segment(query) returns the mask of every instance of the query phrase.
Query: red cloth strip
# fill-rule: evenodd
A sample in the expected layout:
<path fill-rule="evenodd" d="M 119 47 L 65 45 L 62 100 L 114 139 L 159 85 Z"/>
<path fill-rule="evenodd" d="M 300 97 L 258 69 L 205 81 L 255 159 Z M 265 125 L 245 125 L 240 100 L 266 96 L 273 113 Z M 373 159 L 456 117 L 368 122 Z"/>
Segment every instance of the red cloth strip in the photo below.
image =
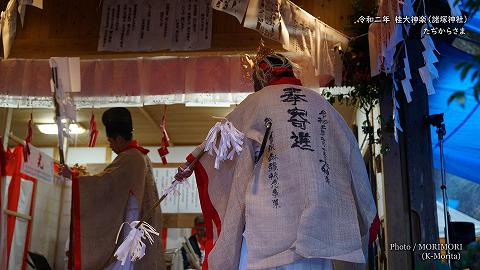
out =
<path fill-rule="evenodd" d="M 300 80 L 294 77 L 275 77 L 277 78 L 273 78 L 270 82 L 269 85 L 270 85 L 289 84 L 294 85 L 302 86 L 302 84 Z"/>
<path fill-rule="evenodd" d="M 149 150 L 144 148 L 140 146 L 139 145 L 138 141 L 134 140 L 132 140 L 120 153 L 130 149 L 136 149 L 142 153 L 142 154 L 147 155 L 149 152 Z"/>
<path fill-rule="evenodd" d="M 6 174 L 6 154 L 5 150 L 3 146 L 3 139 L 4 138 L 0 137 L 0 177 L 5 176 Z M 1 196 L 3 194 L 0 194 L 0 198 Z"/>
<path fill-rule="evenodd" d="M 25 146 L 23 150 L 24 163 L 25 162 L 27 162 L 30 154 L 30 149 L 29 144 L 31 143 L 33 134 L 32 126 L 33 118 L 33 114 L 30 115 L 30 121 L 29 119 L 28 126 L 27 135 L 25 139 Z"/>
<path fill-rule="evenodd" d="M 164 250 L 166 249 L 166 245 L 168 232 L 168 228 L 162 228 L 162 245 Z"/>
<path fill-rule="evenodd" d="M 162 118 L 162 122 L 161 126 L 162 130 L 162 135 L 161 146 L 158 150 L 158 152 L 164 165 L 168 164 L 166 157 L 169 152 L 168 149 L 169 145 L 170 147 L 169 141 L 170 141 L 166 128 L 166 121 L 167 105 L 165 105 L 164 108 L 164 113 Z"/>
<path fill-rule="evenodd" d="M 369 230 L 369 247 L 375 241 L 379 233 L 380 229 L 380 220 L 377 214 L 372 222 L 372 223 Z"/>
<path fill-rule="evenodd" d="M 199 197 L 204 218 L 205 222 L 206 235 L 205 252 L 205 257 L 204 262 L 202 266 L 202 270 L 208 270 L 208 256 L 214 246 L 213 231 L 213 224 L 215 223 L 217 230 L 217 235 L 220 235 L 221 227 L 221 221 L 218 213 L 214 207 L 210 199 L 208 192 L 208 175 L 205 169 L 200 162 L 197 162 L 194 169 L 195 175 L 196 180 L 199 193 Z M 195 158 L 191 153 L 187 158 L 187 162 L 192 162 Z"/>
<path fill-rule="evenodd" d="M 2 185 L 3 177 L 4 176 L 6 175 L 6 154 L 3 147 L 3 139 L 4 138 L 0 137 L 0 185 Z M 2 198 L 3 194 L 0 194 L 0 206 L 2 206 Z M 0 221 L 3 219 L 3 215 L 1 215 L 2 217 L 0 217 Z M 0 224 L 1 226 L 1 221 Z M 0 255 L 1 257 L 1 253 Z"/>
<path fill-rule="evenodd" d="M 90 132 L 89 147 L 95 147 L 98 134 L 97 126 L 94 114 L 92 112 L 92 115 L 90 121 Z"/>
<path fill-rule="evenodd" d="M 79 185 L 78 172 L 74 171 L 72 174 L 72 202 L 73 230 L 74 231 L 70 233 L 73 234 L 73 238 L 70 239 L 70 246 L 73 247 L 73 252 L 71 248 L 69 253 L 73 254 L 73 269 L 81 269 L 81 249 L 80 212 L 80 204 Z M 73 244 L 72 242 L 73 239 Z"/>

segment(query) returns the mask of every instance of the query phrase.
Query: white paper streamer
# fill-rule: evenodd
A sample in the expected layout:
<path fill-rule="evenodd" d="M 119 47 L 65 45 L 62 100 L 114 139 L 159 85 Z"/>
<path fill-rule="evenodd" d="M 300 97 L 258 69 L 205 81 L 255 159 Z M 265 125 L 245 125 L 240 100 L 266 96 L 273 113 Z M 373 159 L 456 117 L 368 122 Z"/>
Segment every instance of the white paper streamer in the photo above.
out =
<path fill-rule="evenodd" d="M 5 18 L 5 12 L 1 11 L 0 14 L 0 37 L 1 37 L 3 26 Z"/>
<path fill-rule="evenodd" d="M 413 7 L 412 0 L 405 0 L 403 1 L 402 10 L 403 16 L 411 17 L 415 15 L 415 13 Z M 410 24 L 406 23 L 402 24 L 405 28 L 407 35 L 408 35 L 410 27 Z"/>
<path fill-rule="evenodd" d="M 210 155 L 215 156 L 215 169 L 219 169 L 220 165 L 220 162 L 228 159 L 232 160 L 235 154 L 239 155 L 242 150 L 241 144 L 243 145 L 244 134 L 239 131 L 234 127 L 232 123 L 227 120 L 226 119 L 225 123 L 217 122 L 210 130 L 205 140 L 206 141 L 205 152 L 209 152 Z M 217 142 L 219 134 L 220 136 L 220 140 L 221 141 Z"/>
<path fill-rule="evenodd" d="M 421 41 L 425 49 L 435 51 L 438 53 L 439 53 L 430 35 L 424 35 L 421 39 Z M 422 29 L 422 34 L 423 32 L 423 28 L 428 27 L 425 25 Z"/>
<path fill-rule="evenodd" d="M 139 221 L 134 221 L 129 224 L 131 228 L 129 233 L 123 242 L 116 251 L 114 255 L 118 260 L 122 262 L 121 265 L 123 266 L 128 258 L 132 261 L 139 260 L 145 256 L 146 244 L 141 240 L 147 239 L 152 245 L 154 242 L 153 235 L 159 236 L 159 233 L 152 226 L 145 222 L 143 222 L 137 229 L 136 227 Z M 118 232 L 116 242 L 117 243 L 120 234 L 125 223 L 123 223 Z"/>
<path fill-rule="evenodd" d="M 424 58 L 426 64 L 430 64 L 437 63 L 438 61 L 438 59 L 432 49 L 426 49 L 422 54 Z"/>
<path fill-rule="evenodd" d="M 462 16 L 461 9 L 460 11 L 459 3 L 455 4 L 456 0 L 448 0 L 448 3 L 450 7 L 451 11 L 451 16 Z"/>
<path fill-rule="evenodd" d="M 24 20 L 26 9 L 26 5 L 20 3 L 18 6 L 18 12 L 20 16 L 21 21 L 21 25 L 23 29 L 24 24 Z"/>
<path fill-rule="evenodd" d="M 433 84 L 433 79 L 432 74 L 429 70 L 427 66 L 426 66 L 419 68 L 419 72 L 422 79 L 426 87 L 428 95 L 430 95 L 435 94 L 435 90 Z"/>
<path fill-rule="evenodd" d="M 394 136 L 397 143 L 398 143 L 398 131 L 403 132 L 403 130 L 400 123 L 400 119 L 398 111 L 399 108 L 400 110 L 400 106 L 396 98 L 396 93 L 398 90 L 398 86 L 396 82 L 395 78 L 392 74 L 393 85 L 394 83 L 394 88 L 392 91 L 393 108 L 393 112 L 394 130 Z"/>
<path fill-rule="evenodd" d="M 412 101 L 411 94 L 409 93 L 413 92 L 413 89 L 410 82 L 410 79 L 412 79 L 407 49 L 406 42 L 404 43 L 405 53 L 405 57 L 403 58 L 405 79 L 401 81 L 403 90 L 408 104 Z"/>
<path fill-rule="evenodd" d="M 249 1 L 234 0 L 230 1 L 226 0 L 212 0 L 211 4 L 212 8 L 226 13 L 235 16 L 239 22 L 240 23 L 242 23 L 246 12 Z"/>
<path fill-rule="evenodd" d="M 425 66 L 419 68 L 419 72 L 422 79 L 426 87 L 428 95 L 436 94 L 435 93 L 434 85 L 432 80 L 439 78 L 438 69 L 433 65 L 439 61 L 435 54 L 436 49 L 432 39 L 429 35 L 424 35 L 421 40 L 423 45 L 424 45 L 425 49 L 422 53 L 425 62 Z"/>
<path fill-rule="evenodd" d="M 407 51 L 406 42 L 405 44 L 405 58 L 403 59 L 404 63 L 404 72 L 407 80 L 408 79 L 412 79 L 410 67 L 408 55 Z"/>
<path fill-rule="evenodd" d="M 16 35 L 17 9 L 17 0 L 10 0 L 7 5 L 6 9 L 3 13 L 2 18 L 3 16 L 2 35 L 2 39 L 4 51 L 4 59 L 7 59 L 10 53 L 12 45 Z"/>
<path fill-rule="evenodd" d="M 406 98 L 407 103 L 410 103 L 412 100 L 411 96 L 411 92 L 413 92 L 413 89 L 409 79 L 405 79 L 401 81 L 403 90 Z"/>

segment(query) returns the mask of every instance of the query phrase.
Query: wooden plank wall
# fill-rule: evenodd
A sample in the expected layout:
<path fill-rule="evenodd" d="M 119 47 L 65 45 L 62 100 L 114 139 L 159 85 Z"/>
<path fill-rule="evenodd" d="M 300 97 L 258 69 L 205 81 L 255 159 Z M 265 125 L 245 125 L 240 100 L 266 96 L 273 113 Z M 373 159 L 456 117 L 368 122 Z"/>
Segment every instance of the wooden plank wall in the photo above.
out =
<path fill-rule="evenodd" d="M 95 57 L 115 58 L 120 57 L 159 55 L 197 55 L 222 53 L 220 54 L 250 51 L 255 50 L 261 37 L 256 31 L 243 28 L 234 17 L 214 10 L 212 48 L 206 51 L 198 52 L 175 52 L 163 51 L 151 53 L 114 53 L 96 52 L 101 14 L 100 0 L 79 0 L 75 1 L 53 0 L 44 1 L 44 10 L 28 6 L 27 8 L 24 28 L 17 27 L 17 36 L 12 49 L 11 58 L 48 58 L 52 56 L 80 56 L 84 58 Z M 350 4 L 351 0 L 294 0 L 293 2 L 334 28 L 345 33 L 345 27 L 348 17 L 352 10 Z M 267 45 L 277 49 L 281 48 L 280 44 L 272 41 L 266 41 Z M 0 6 L 3 10 L 7 0 L 0 0 Z"/>

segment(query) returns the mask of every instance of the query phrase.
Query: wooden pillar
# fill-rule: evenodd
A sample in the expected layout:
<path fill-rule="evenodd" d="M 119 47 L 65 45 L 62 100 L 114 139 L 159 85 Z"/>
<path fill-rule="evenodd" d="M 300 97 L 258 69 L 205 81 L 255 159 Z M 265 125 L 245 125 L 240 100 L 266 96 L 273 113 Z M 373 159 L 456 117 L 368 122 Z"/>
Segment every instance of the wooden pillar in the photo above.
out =
<path fill-rule="evenodd" d="M 411 83 L 413 87 L 412 102 L 407 103 L 401 89 L 396 96 L 401 106 L 399 110 L 403 132 L 399 134 L 399 143 L 395 142 L 393 134 L 387 133 L 383 138 L 390 148 L 390 152 L 383 156 L 385 209 L 385 246 L 387 257 L 387 269 L 415 269 L 417 265 L 422 265 L 428 269 L 433 269 L 434 260 L 426 261 L 421 259 L 422 252 L 418 252 L 418 244 L 438 243 L 438 232 L 435 193 L 435 186 L 432 173 L 432 155 L 430 133 L 430 129 L 424 118 L 429 114 L 427 92 L 418 72 L 418 68 L 424 65 L 422 52 L 425 51 L 420 39 L 408 39 L 407 47 L 412 75 Z M 391 85 L 386 91 L 381 101 L 381 112 L 385 119 L 390 119 L 392 114 Z M 412 250 L 417 243 L 417 251 Z"/>
<path fill-rule="evenodd" d="M 383 138 L 385 144 L 389 146 L 390 151 L 382 156 L 383 175 L 384 217 L 383 221 L 386 261 L 383 262 L 383 269 L 394 270 L 402 270 L 413 269 L 413 257 L 411 252 L 403 250 L 396 245 L 408 245 L 412 247 L 410 222 L 409 197 L 408 184 L 404 176 L 406 173 L 406 168 L 402 166 L 401 155 L 401 147 L 395 140 L 393 133 L 384 132 Z M 380 101 L 380 111 L 384 119 L 392 119 L 392 105 L 391 84 L 386 90 Z"/>
<path fill-rule="evenodd" d="M 429 115 L 427 90 L 417 70 L 421 67 L 425 65 L 422 53 L 425 50 L 420 40 L 412 38 L 407 41 L 407 47 L 412 73 L 412 78 L 411 83 L 414 90 L 411 103 L 406 103 L 403 94 L 399 101 L 402 107 L 404 128 L 403 144 L 405 156 L 403 160 L 403 167 L 407 168 L 407 177 L 409 186 L 410 198 L 412 237 L 414 243 L 438 243 L 439 239 L 437 220 L 435 190 L 435 184 L 433 178 L 433 159 L 430 134 L 430 127 L 424 118 Z M 428 265 L 427 269 L 433 269 L 434 260 L 423 261 L 421 257 L 421 252 L 415 252 L 415 264 L 425 263 Z"/>

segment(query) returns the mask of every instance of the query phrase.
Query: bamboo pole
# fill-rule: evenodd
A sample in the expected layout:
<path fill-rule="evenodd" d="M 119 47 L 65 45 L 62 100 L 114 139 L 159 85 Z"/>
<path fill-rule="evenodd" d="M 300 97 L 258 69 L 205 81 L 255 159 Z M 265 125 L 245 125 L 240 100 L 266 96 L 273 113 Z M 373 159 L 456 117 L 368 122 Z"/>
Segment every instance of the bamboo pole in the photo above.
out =
<path fill-rule="evenodd" d="M 8 137 L 13 141 L 17 143 L 25 146 L 26 143 L 25 140 L 22 139 L 16 136 L 12 133 L 9 133 Z"/>

